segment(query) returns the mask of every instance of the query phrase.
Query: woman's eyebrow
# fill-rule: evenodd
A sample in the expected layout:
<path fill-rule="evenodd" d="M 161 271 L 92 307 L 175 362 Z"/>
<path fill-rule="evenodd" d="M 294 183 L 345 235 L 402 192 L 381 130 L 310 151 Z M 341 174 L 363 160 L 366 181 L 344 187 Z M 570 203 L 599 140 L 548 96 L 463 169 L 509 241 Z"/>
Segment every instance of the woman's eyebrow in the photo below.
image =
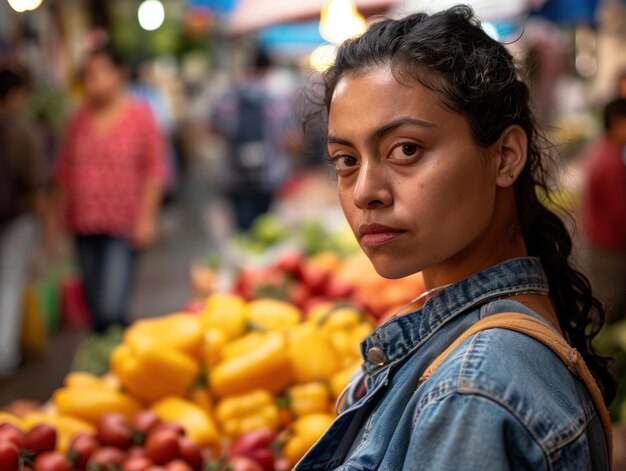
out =
<path fill-rule="evenodd" d="M 439 126 L 431 122 L 409 117 L 404 117 L 392 121 L 375 130 L 367 139 L 368 144 L 376 142 L 390 132 L 404 125 L 411 125 L 429 128 L 435 128 Z M 353 146 L 352 142 L 339 136 L 329 134 L 327 137 L 327 144 L 336 144 L 349 146 Z"/>
<path fill-rule="evenodd" d="M 327 144 L 336 144 L 348 146 L 353 146 L 353 144 L 349 141 L 345 139 L 338 136 L 328 134 L 327 139 Z"/>

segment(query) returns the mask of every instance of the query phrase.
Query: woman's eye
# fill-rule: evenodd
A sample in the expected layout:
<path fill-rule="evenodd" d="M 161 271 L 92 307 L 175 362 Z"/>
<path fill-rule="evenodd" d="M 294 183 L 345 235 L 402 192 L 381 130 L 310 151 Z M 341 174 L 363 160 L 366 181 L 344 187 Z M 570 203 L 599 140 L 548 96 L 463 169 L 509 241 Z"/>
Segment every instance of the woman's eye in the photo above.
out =
<path fill-rule="evenodd" d="M 392 158 L 400 160 L 405 160 L 413 158 L 417 156 L 420 150 L 419 146 L 417 144 L 409 143 L 405 143 L 397 145 L 392 151 L 391 156 Z"/>
<path fill-rule="evenodd" d="M 337 171 L 346 170 L 352 168 L 358 164 L 358 160 L 354 157 L 349 155 L 341 155 L 334 157 L 333 162 L 334 160 L 335 167 Z"/>

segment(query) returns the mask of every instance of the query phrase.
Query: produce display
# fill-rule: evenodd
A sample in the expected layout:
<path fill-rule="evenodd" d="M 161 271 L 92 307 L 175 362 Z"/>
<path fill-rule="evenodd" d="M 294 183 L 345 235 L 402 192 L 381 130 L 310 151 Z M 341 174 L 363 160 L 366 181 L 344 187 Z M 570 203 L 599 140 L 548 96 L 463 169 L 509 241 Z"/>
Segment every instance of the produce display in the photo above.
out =
<path fill-rule="evenodd" d="M 219 261 L 206 267 L 202 297 L 197 297 L 178 313 L 137 321 L 125 330 L 80 349 L 73 366 L 84 371 L 71 371 L 46 405 L 19 417 L 0 412 L 0 470 L 157 471 L 266 471 L 291 469 L 332 423 L 337 399 L 361 364 L 360 343 L 372 329 L 424 290 L 420 274 L 401 280 L 386 280 L 377 275 L 367 258 L 355 248 L 353 236 L 344 229 L 328 234 L 321 224 L 309 221 L 294 231 L 285 230 L 269 217 L 259 220 L 250 233 L 237 238 L 239 264 L 229 279 L 227 289 L 218 289 L 215 281 L 223 277 Z M 254 251 L 264 252 L 263 261 L 255 258 Z"/>
<path fill-rule="evenodd" d="M 21 439 L 9 444 L 1 433 L 0 471 L 20 469 L 43 471 L 72 469 L 95 471 L 123 470 L 290 469 L 331 423 L 334 417 L 334 402 L 360 364 L 359 343 L 375 325 L 374 320 L 358 308 L 344 303 L 320 302 L 307 311 L 285 301 L 269 298 L 246 299 L 235 293 L 215 293 L 206 300 L 204 311 L 197 313 L 175 313 L 167 316 L 137 321 L 124 332 L 123 341 L 113 349 L 110 358 L 110 373 L 101 377 L 86 372 L 71 372 L 66 376 L 64 386 L 55 391 L 48 406 L 20 417 L 0 415 L 2 427 Z M 52 437 L 43 446 L 32 446 L 27 438 L 43 427 Z"/>

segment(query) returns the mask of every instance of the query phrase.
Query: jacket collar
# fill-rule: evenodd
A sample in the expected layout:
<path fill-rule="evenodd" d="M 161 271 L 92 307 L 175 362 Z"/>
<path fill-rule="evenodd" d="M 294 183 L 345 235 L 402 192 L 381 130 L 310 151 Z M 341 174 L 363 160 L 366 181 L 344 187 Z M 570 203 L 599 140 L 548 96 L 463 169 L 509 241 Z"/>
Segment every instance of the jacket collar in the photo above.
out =
<path fill-rule="evenodd" d="M 520 292 L 531 291 L 549 293 L 548 281 L 539 259 L 532 257 L 509 259 L 447 287 L 432 297 L 419 309 L 390 320 L 372 332 L 361 344 L 361 353 L 364 360 L 363 368 L 367 373 L 371 374 L 402 359 L 419 347 L 445 324 L 456 317 L 474 307 L 478 307 L 488 301 Z"/>

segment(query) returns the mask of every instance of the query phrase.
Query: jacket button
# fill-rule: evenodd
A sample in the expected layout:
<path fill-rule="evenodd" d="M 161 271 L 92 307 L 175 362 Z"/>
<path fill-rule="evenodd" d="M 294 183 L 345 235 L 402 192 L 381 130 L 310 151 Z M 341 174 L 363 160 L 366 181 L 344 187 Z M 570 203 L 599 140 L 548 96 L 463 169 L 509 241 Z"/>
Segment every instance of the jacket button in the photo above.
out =
<path fill-rule="evenodd" d="M 379 366 L 384 365 L 387 359 L 385 353 L 381 348 L 377 347 L 373 347 L 368 350 L 367 356 L 370 361 L 375 364 Z"/>

